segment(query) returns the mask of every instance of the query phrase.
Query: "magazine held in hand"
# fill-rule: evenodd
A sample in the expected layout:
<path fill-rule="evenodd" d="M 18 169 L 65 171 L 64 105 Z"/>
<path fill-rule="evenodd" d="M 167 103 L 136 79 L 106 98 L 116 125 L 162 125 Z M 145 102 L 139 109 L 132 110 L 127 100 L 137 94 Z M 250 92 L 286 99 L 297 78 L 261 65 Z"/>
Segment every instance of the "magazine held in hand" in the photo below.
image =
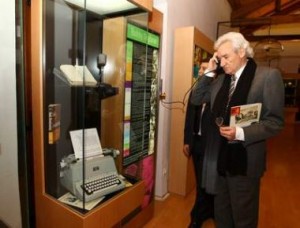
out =
<path fill-rule="evenodd" d="M 253 123 L 259 122 L 260 118 L 261 108 L 262 104 L 260 103 L 252 103 L 254 104 L 249 104 L 231 107 L 230 120 L 230 126 L 238 126 L 243 127 L 251 125 Z"/>

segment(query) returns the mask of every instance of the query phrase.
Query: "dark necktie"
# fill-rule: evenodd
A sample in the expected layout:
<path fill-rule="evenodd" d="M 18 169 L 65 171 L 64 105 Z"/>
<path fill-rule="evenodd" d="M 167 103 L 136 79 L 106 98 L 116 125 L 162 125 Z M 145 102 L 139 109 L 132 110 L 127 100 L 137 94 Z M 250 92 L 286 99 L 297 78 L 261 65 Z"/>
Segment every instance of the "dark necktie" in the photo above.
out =
<path fill-rule="evenodd" d="M 230 88 L 229 91 L 228 100 L 230 101 L 235 88 L 235 85 L 236 77 L 234 74 L 231 78 Z"/>
<path fill-rule="evenodd" d="M 237 76 L 233 75 L 231 77 L 230 87 L 229 88 L 228 99 L 227 103 L 226 110 L 228 110 L 229 104 L 232 96 L 235 89 L 235 85 L 236 77 Z"/>

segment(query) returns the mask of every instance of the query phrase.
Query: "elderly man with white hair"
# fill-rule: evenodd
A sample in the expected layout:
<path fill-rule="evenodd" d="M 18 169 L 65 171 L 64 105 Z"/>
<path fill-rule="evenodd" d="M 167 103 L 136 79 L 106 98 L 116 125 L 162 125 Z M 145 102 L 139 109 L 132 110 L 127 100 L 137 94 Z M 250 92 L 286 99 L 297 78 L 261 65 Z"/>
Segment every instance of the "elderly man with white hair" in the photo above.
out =
<path fill-rule="evenodd" d="M 268 67 L 257 66 L 253 58 L 253 50 L 242 34 L 237 32 L 230 32 L 221 36 L 215 43 L 215 52 L 208 65 L 206 76 L 202 77 L 195 86 L 191 100 L 196 106 L 206 101 L 209 96 L 211 109 L 214 118 L 223 118 L 222 126 L 212 126 L 210 130 L 210 139 L 206 146 L 203 171 L 202 186 L 210 193 L 215 194 L 215 221 L 218 228 L 237 227 L 258 227 L 260 180 L 266 169 L 266 140 L 280 132 L 284 126 L 284 88 L 282 76 L 279 70 Z M 247 126 L 229 126 L 231 107 L 254 103 L 262 103 L 260 121 Z M 223 68 L 223 72 L 218 75 L 214 72 L 218 65 Z"/>

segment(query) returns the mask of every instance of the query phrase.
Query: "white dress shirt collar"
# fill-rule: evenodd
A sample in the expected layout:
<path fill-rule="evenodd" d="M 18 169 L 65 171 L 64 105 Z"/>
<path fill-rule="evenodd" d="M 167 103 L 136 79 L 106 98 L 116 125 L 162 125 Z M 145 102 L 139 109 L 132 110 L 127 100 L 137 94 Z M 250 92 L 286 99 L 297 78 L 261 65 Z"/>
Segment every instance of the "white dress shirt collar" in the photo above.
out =
<path fill-rule="evenodd" d="M 246 66 L 246 64 L 244 65 L 235 73 L 236 81 L 238 81 L 242 73 Z"/>

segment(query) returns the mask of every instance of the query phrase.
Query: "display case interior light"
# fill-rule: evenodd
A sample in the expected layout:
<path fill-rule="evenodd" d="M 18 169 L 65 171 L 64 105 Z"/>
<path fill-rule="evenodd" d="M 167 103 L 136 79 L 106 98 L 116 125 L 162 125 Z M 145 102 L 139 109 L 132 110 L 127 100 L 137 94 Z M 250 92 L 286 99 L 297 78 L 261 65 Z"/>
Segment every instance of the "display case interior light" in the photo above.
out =
<path fill-rule="evenodd" d="M 126 0 L 65 0 L 66 3 L 82 8 L 86 8 L 88 10 L 101 15 L 105 15 L 113 13 L 125 11 L 130 10 L 137 8 L 137 6 L 130 2 Z"/>

